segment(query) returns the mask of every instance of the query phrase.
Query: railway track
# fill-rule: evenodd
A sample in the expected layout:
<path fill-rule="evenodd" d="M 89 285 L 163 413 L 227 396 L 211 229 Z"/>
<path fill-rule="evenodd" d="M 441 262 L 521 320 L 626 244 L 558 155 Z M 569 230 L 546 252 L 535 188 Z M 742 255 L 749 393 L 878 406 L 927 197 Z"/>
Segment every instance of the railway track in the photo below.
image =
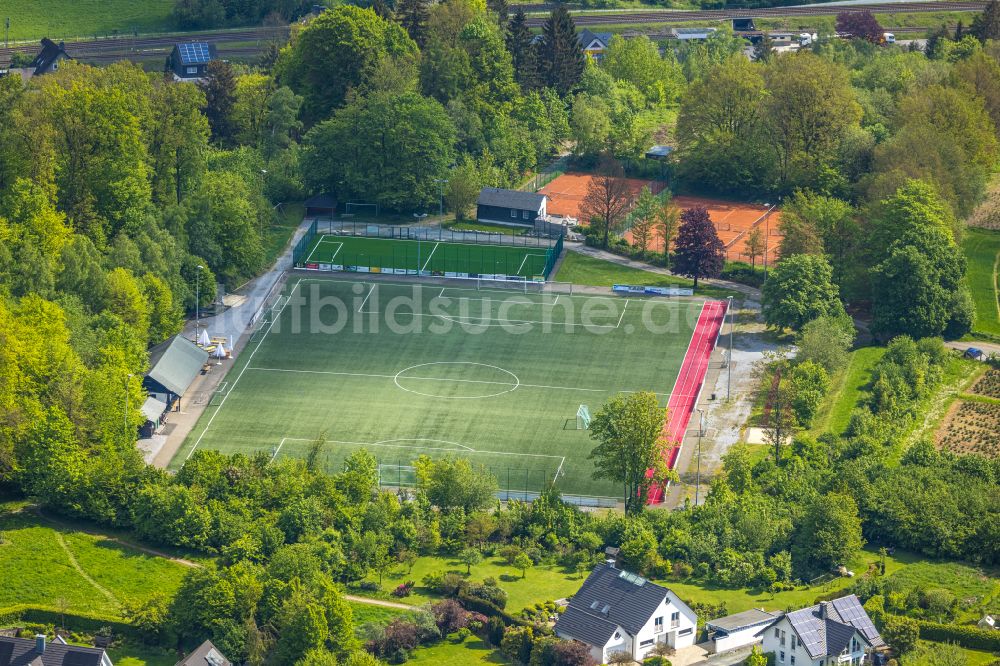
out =
<path fill-rule="evenodd" d="M 744 8 L 715 10 L 668 10 L 612 11 L 597 13 L 573 13 L 577 27 L 698 21 L 717 21 L 735 18 L 769 18 L 826 16 L 845 11 L 870 11 L 882 14 L 917 13 L 950 11 L 982 11 L 986 0 L 941 0 L 934 2 L 902 2 L 844 6 L 815 5 L 803 7 Z M 120 59 L 143 60 L 166 56 L 175 43 L 182 41 L 203 41 L 216 44 L 222 57 L 245 58 L 259 54 L 270 41 L 286 41 L 289 34 L 288 26 L 260 27 L 222 31 L 165 34 L 133 37 L 121 36 L 109 38 L 67 40 L 66 49 L 73 57 L 87 62 L 100 63 L 112 62 Z M 39 50 L 36 43 L 0 48 L 0 67 L 7 66 L 13 53 L 34 55 Z M 545 22 L 545 16 L 532 16 L 527 19 L 530 26 L 539 27 Z M 552 5 L 543 2 L 519 7 L 543 11 Z M 924 29 L 900 29 L 896 32 L 918 32 Z"/>
<path fill-rule="evenodd" d="M 809 16 L 827 16 L 845 12 L 869 11 L 882 14 L 970 11 L 982 12 L 987 2 L 976 0 L 944 0 L 937 2 L 915 2 L 879 3 L 860 5 L 838 5 L 834 6 L 816 5 L 804 7 L 777 7 L 749 9 L 745 8 L 714 10 L 661 10 L 575 14 L 573 18 L 577 26 L 616 25 L 694 21 L 716 21 L 737 18 L 775 18 Z M 539 27 L 546 21 L 545 17 L 532 16 L 527 19 L 528 26 Z"/>

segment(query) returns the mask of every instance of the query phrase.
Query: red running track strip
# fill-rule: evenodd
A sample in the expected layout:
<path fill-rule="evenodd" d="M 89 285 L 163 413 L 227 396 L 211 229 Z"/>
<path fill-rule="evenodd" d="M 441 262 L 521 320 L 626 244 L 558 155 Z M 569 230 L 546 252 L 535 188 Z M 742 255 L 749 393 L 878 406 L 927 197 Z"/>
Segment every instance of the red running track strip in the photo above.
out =
<path fill-rule="evenodd" d="M 668 411 L 663 430 L 664 437 L 671 446 L 667 453 L 668 458 L 667 463 L 670 469 L 675 468 L 681 449 L 683 438 L 693 414 L 708 368 L 712 352 L 716 345 L 726 314 L 727 303 L 723 301 L 707 301 L 703 306 L 668 402 Z M 657 486 L 649 490 L 649 503 L 658 503 L 664 500 L 664 487 Z"/>

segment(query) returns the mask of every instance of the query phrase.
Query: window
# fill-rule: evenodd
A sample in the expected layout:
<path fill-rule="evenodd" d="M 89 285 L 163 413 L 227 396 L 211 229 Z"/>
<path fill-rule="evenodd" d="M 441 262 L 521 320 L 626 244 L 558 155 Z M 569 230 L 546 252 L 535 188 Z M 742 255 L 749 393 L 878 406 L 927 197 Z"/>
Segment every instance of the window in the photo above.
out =
<path fill-rule="evenodd" d="M 199 72 L 198 71 L 197 67 L 186 67 L 184 71 L 188 74 L 196 74 Z"/>
<path fill-rule="evenodd" d="M 779 652 L 780 658 L 779 656 L 779 661 L 783 663 L 785 660 L 785 651 L 781 651 Z"/>
<path fill-rule="evenodd" d="M 780 643 L 781 646 L 785 646 L 786 642 L 786 632 L 781 630 Z"/>
<path fill-rule="evenodd" d="M 654 632 L 657 633 L 663 632 L 664 628 L 664 620 L 663 616 L 659 616 L 654 619 Z"/>
<path fill-rule="evenodd" d="M 779 638 L 780 636 L 780 630 L 777 628 L 775 628 L 774 631 L 774 636 L 775 638 Z"/>
<path fill-rule="evenodd" d="M 526 210 L 522 212 L 522 216 L 525 220 L 529 219 L 529 211 Z"/>
<path fill-rule="evenodd" d="M 614 637 L 615 640 L 617 640 L 621 638 L 621 636 L 620 632 L 616 631 L 613 637 Z"/>
<path fill-rule="evenodd" d="M 678 636 L 685 636 L 689 635 L 693 633 L 693 628 L 689 627 L 684 629 L 683 629 L 678 632 Z"/>
<path fill-rule="evenodd" d="M 675 628 L 679 626 L 679 619 L 680 615 L 679 611 L 671 612 L 671 616 L 670 620 L 671 624 L 671 628 Z"/>
<path fill-rule="evenodd" d="M 796 658 L 794 654 L 790 655 L 790 662 L 791 666 L 795 666 L 796 660 Z"/>
<path fill-rule="evenodd" d="M 648 639 L 641 642 L 640 643 L 640 647 L 646 647 L 653 644 L 654 640 L 652 639 Z"/>
<path fill-rule="evenodd" d="M 793 650 L 796 648 L 797 642 L 796 636 L 793 634 L 790 638 L 790 646 Z"/>

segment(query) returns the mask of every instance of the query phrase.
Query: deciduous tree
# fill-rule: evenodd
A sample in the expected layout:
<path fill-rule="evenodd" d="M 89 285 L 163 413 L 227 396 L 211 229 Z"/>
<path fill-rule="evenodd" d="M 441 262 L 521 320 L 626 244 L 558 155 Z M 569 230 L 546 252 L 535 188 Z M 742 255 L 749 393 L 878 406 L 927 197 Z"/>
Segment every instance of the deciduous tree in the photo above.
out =
<path fill-rule="evenodd" d="M 836 17 L 836 33 L 847 35 L 854 39 L 861 39 L 876 44 L 880 43 L 883 39 L 883 29 L 871 11 L 867 10 L 849 11 L 840 12 Z"/>
<path fill-rule="evenodd" d="M 798 331 L 807 323 L 819 317 L 828 315 L 837 316 L 844 312 L 837 288 L 832 282 L 832 270 L 825 257 L 818 255 L 798 254 L 783 260 L 772 270 L 763 286 L 762 305 L 765 320 L 769 326 L 779 329 L 789 328 Z"/>
<path fill-rule="evenodd" d="M 646 391 L 629 394 L 620 394 L 612 398 L 595 413 L 590 425 L 590 437 L 598 443 L 588 457 L 595 463 L 594 479 L 604 479 L 622 484 L 626 511 L 630 514 L 640 513 L 646 504 L 651 485 L 665 481 L 671 473 L 666 467 L 665 455 L 666 445 L 662 434 L 665 411 L 660 407 L 656 396 Z"/>
<path fill-rule="evenodd" d="M 580 210 L 585 222 L 597 227 L 601 235 L 603 248 L 609 246 L 610 234 L 618 229 L 632 203 L 631 191 L 620 164 L 610 159 L 605 159 L 599 170 L 599 174 L 590 180 L 584 199 L 581 203 Z"/>
<path fill-rule="evenodd" d="M 719 276 L 724 264 L 724 247 L 710 218 L 707 209 L 699 206 L 686 209 L 680 216 L 680 224 L 674 249 L 674 272 L 693 278 L 695 288 L 697 288 L 699 278 L 706 277 L 711 278 Z"/>

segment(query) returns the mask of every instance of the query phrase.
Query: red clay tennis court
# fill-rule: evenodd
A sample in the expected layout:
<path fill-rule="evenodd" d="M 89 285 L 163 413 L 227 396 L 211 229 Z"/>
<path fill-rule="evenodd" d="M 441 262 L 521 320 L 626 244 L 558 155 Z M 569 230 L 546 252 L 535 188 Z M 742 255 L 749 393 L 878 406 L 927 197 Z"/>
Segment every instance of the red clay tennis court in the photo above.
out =
<path fill-rule="evenodd" d="M 583 222 L 580 212 L 580 206 L 585 196 L 590 182 L 597 177 L 591 174 L 575 173 L 567 173 L 557 177 L 539 191 L 549 197 L 547 211 L 550 215 L 554 215 L 575 218 Z M 643 187 L 648 186 L 655 195 L 664 189 L 665 184 L 661 182 L 629 178 L 625 178 L 633 199 L 637 198 Z"/>
<path fill-rule="evenodd" d="M 779 229 L 780 211 L 773 209 L 768 216 L 768 206 L 745 203 L 731 202 L 706 198 L 686 196 L 675 196 L 673 200 L 674 205 L 683 210 L 699 206 L 705 207 L 726 249 L 726 259 L 730 261 L 749 261 L 748 257 L 744 254 L 746 237 L 753 228 L 759 226 L 767 237 L 767 264 L 771 264 L 776 257 L 781 238 Z M 654 238 L 649 250 L 662 250 L 662 244 L 658 238 Z M 632 244 L 633 240 L 631 233 L 627 232 L 624 237 Z M 762 257 L 757 257 L 757 263 L 761 262 Z"/>

